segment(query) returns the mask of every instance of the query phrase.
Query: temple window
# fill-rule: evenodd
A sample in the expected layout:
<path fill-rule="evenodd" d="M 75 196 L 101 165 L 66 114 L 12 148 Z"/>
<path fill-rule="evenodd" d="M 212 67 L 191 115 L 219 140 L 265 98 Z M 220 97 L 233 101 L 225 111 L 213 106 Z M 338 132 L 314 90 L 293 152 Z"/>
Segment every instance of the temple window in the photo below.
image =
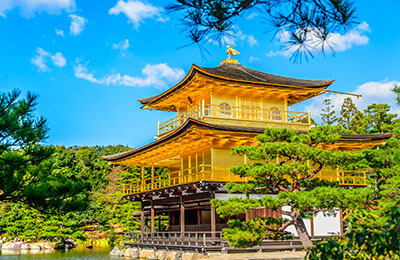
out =
<path fill-rule="evenodd" d="M 219 107 L 220 109 L 220 116 L 223 117 L 232 117 L 232 113 L 231 109 L 232 110 L 229 104 L 225 103 L 221 103 Z"/>
<path fill-rule="evenodd" d="M 281 121 L 280 110 L 278 108 L 274 107 L 272 107 L 271 109 L 270 107 L 271 115 L 271 120 L 276 121 Z"/>

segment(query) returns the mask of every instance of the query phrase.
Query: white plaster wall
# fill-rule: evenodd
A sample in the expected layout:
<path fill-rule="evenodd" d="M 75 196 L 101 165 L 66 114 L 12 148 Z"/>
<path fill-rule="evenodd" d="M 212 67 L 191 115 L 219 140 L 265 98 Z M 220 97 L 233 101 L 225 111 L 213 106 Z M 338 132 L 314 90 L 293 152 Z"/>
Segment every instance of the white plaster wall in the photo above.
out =
<path fill-rule="evenodd" d="M 237 197 L 244 198 L 245 198 L 245 194 L 234 194 L 220 193 L 216 193 L 215 195 L 215 199 L 224 200 L 229 200 L 229 198 Z"/>
<path fill-rule="evenodd" d="M 314 216 L 314 235 L 317 236 L 331 236 L 335 234 L 340 234 L 341 232 L 340 214 L 339 210 L 335 210 L 335 211 L 328 213 L 326 213 L 320 212 L 315 215 Z"/>

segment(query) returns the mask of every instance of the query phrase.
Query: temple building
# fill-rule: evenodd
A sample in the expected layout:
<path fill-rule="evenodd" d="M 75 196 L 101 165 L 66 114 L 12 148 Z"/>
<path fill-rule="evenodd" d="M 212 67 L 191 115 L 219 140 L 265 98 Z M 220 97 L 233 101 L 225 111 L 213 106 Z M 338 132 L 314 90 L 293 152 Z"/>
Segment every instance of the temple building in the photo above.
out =
<path fill-rule="evenodd" d="M 310 80 L 291 78 L 274 75 L 246 68 L 230 57 L 224 61 L 216 68 L 206 68 L 193 65 L 185 77 L 177 84 L 159 95 L 141 99 L 142 109 L 166 111 L 176 113 L 174 117 L 165 122 L 158 123 L 156 140 L 142 147 L 127 152 L 103 157 L 113 164 L 140 166 L 142 170 L 142 180 L 123 186 L 123 198 L 141 202 L 142 208 L 140 215 L 142 238 L 141 243 L 155 244 L 154 238 L 143 241 L 143 234 L 158 234 L 156 239 L 160 239 L 159 231 L 177 232 L 183 237 L 186 232 L 195 232 L 199 240 L 203 233 L 205 242 L 207 234 L 214 234 L 226 226 L 226 220 L 219 218 L 210 202 L 212 198 L 225 199 L 236 194 L 227 194 L 224 184 L 228 182 L 245 182 L 246 180 L 230 172 L 229 167 L 249 162 L 246 156 L 231 155 L 231 148 L 240 145 L 253 145 L 257 142 L 254 137 L 262 133 L 265 128 L 288 128 L 307 132 L 312 126 L 310 111 L 304 112 L 289 111 L 290 106 L 327 92 L 334 80 Z M 352 151 L 380 144 L 390 137 L 391 134 L 367 135 L 343 134 L 337 143 L 323 146 L 323 149 Z M 322 170 L 316 177 L 331 181 L 335 181 L 344 186 L 366 186 L 365 172 L 350 172 L 328 168 Z M 324 235 L 331 233 L 341 233 L 341 222 L 339 217 L 332 221 L 339 223 L 333 229 L 319 232 L 318 224 L 324 230 L 326 220 L 322 215 L 320 225 L 316 219 L 307 224 L 311 236 Z M 254 209 L 248 217 L 257 216 L 274 216 L 275 213 L 267 209 Z M 158 168 L 168 168 L 167 173 L 156 176 L 154 171 Z M 169 220 L 167 230 L 161 230 L 160 221 Z M 145 167 L 150 167 L 153 175 L 149 178 L 145 178 Z M 163 236 L 163 243 L 170 244 L 177 243 L 170 240 Z"/>

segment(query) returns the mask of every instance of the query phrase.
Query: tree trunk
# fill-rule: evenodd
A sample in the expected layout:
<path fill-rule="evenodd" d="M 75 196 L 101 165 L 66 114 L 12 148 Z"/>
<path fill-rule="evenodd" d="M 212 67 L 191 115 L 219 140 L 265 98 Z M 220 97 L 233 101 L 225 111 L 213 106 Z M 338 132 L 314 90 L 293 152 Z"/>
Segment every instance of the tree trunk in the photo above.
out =
<path fill-rule="evenodd" d="M 312 247 L 313 244 L 307 232 L 305 224 L 303 219 L 299 212 L 295 212 L 295 217 L 293 218 L 295 227 L 298 234 L 300 240 L 304 248 L 308 248 Z"/>

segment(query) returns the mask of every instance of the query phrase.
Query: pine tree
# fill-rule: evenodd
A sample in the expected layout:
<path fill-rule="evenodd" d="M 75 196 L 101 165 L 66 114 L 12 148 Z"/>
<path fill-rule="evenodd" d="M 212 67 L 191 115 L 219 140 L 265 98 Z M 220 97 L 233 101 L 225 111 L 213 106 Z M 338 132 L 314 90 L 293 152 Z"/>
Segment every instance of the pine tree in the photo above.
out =
<path fill-rule="evenodd" d="M 206 43 L 210 41 L 218 41 L 225 45 L 224 39 L 235 37 L 235 22 L 250 12 L 258 12 L 278 34 L 284 30 L 289 36 L 285 47 L 295 50 L 291 58 L 295 61 L 301 61 L 303 57 L 313 56 L 312 49 L 318 47 L 324 54 L 326 49 L 333 50 L 335 46 L 330 41 L 330 34 L 345 31 L 352 27 L 355 23 L 355 7 L 353 2 L 349 0 L 322 0 L 316 1 L 294 0 L 271 0 L 267 1 L 257 0 L 176 0 L 174 4 L 167 6 L 168 11 L 178 11 L 182 12 L 182 17 L 181 21 L 185 29 L 188 31 L 187 36 L 194 43 Z"/>
<path fill-rule="evenodd" d="M 347 130 L 351 131 L 353 133 L 364 133 L 365 129 L 365 127 L 363 123 L 363 113 L 357 109 L 356 105 L 353 103 L 352 99 L 348 97 L 344 101 L 341 108 L 340 113 L 340 117 L 338 120 L 340 127 Z"/>
<path fill-rule="evenodd" d="M 368 106 L 364 111 L 365 117 L 364 121 L 366 126 L 366 130 L 370 133 L 383 133 L 388 130 L 392 127 L 393 119 L 398 115 L 389 113 L 391 108 L 388 104 L 377 104 L 373 104 Z"/>
<path fill-rule="evenodd" d="M 337 122 L 338 118 L 336 117 L 334 107 L 332 104 L 330 99 L 326 99 L 322 102 L 325 107 L 321 109 L 321 120 L 324 126 L 325 125 L 333 125 Z"/>
<path fill-rule="evenodd" d="M 52 156 L 54 151 L 54 147 L 42 146 L 40 143 L 46 139 L 48 130 L 46 120 L 42 117 L 36 118 L 34 113 L 37 105 L 37 96 L 28 92 L 26 98 L 20 98 L 21 92 L 16 89 L 10 93 L 0 93 L 0 202 L 12 202 L 19 201 L 30 205 L 38 209 L 45 211 L 66 211 L 83 208 L 87 205 L 87 192 L 89 192 L 87 182 L 83 179 L 76 178 L 72 173 L 69 177 L 62 172 L 53 171 L 53 167 Z"/>
<path fill-rule="evenodd" d="M 291 220 L 264 218 L 257 218 L 245 221 L 234 219 L 228 222 L 229 228 L 224 230 L 224 237 L 228 240 L 230 245 L 236 247 L 246 247 L 261 244 L 263 239 L 283 239 L 287 234 L 284 230 L 289 226 L 294 226 L 304 247 L 309 248 L 312 244 L 311 240 L 306 231 L 303 218 L 324 210 L 331 210 L 335 207 L 345 209 L 361 205 L 368 204 L 372 194 L 370 189 L 348 189 L 337 187 L 337 183 L 315 179 L 324 167 L 340 167 L 344 169 L 359 169 L 365 167 L 362 152 L 327 151 L 320 148 L 320 144 L 331 144 L 336 142 L 340 136 L 338 132 L 341 128 L 328 126 L 313 128 L 306 133 L 299 133 L 295 130 L 281 129 L 266 129 L 263 134 L 256 137 L 259 142 L 259 146 L 240 146 L 233 148 L 233 153 L 247 156 L 253 162 L 248 164 L 236 166 L 231 168 L 232 173 L 251 179 L 245 183 L 232 183 L 225 185 L 229 192 L 249 194 L 265 194 L 261 199 L 239 198 L 233 198 L 227 201 L 213 200 L 212 204 L 216 207 L 217 213 L 223 217 L 235 216 L 239 214 L 248 213 L 252 208 L 262 206 L 273 209 L 285 215 L 290 216 Z M 273 193 L 277 196 L 269 196 Z"/>

